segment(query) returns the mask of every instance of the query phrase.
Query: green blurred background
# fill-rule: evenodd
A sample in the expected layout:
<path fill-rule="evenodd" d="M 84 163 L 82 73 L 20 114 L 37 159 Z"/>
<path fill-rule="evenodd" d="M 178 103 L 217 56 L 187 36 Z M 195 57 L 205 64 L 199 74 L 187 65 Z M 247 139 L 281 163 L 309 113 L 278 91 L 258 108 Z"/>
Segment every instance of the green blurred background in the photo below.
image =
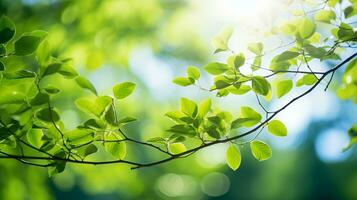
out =
<path fill-rule="evenodd" d="M 144 139 L 165 134 L 164 130 L 169 127 L 170 121 L 163 116 L 168 110 L 176 108 L 179 97 L 184 96 L 198 100 L 211 95 L 196 88 L 182 89 L 170 83 L 173 77 L 184 74 L 187 65 L 201 66 L 209 61 L 225 58 L 221 55 L 213 55 L 211 40 L 224 26 L 229 25 L 235 28 L 236 33 L 232 46 L 240 51 L 244 51 L 244 44 L 268 37 L 265 31 L 284 15 L 284 1 L 240 0 L 77 0 L 0 0 L 0 10 L 16 22 L 17 36 L 26 31 L 41 29 L 49 32 L 49 39 L 53 54 L 62 58 L 73 58 L 74 65 L 79 72 L 89 78 L 101 93 L 105 94 L 109 92 L 112 85 L 121 81 L 133 81 L 138 83 L 138 91 L 126 101 L 120 103 L 119 108 L 121 113 L 139 118 L 140 122 L 127 126 L 126 131 L 135 138 Z M 288 126 L 290 135 L 282 139 L 272 138 L 265 134 L 261 137 L 273 145 L 274 152 L 270 160 L 260 163 L 253 159 L 248 149 L 243 149 L 243 164 L 237 172 L 231 171 L 225 164 L 224 156 L 226 144 L 211 147 L 188 158 L 149 168 L 132 170 L 127 166 L 118 165 L 98 166 L 85 166 L 69 164 L 64 173 L 49 179 L 45 169 L 22 165 L 15 161 L 0 160 L 0 199 L 128 199 L 357 199 L 357 162 L 355 148 L 343 153 L 342 149 L 348 142 L 346 131 L 356 119 L 357 108 L 350 102 L 341 102 L 333 93 L 318 91 L 294 105 L 279 116 Z M 69 82 L 58 80 L 65 89 L 66 95 L 56 97 L 56 104 L 61 110 L 61 117 L 69 129 L 84 120 L 71 107 L 80 90 Z M 251 104 L 253 96 L 230 97 L 214 101 L 225 109 L 236 110 L 243 104 Z M 146 150 L 131 147 L 130 151 L 133 158 L 144 160 L 154 159 L 158 156 Z M 14 60 L 14 64 L 29 64 L 29 61 Z M 273 47 L 279 41 L 269 40 Z"/>

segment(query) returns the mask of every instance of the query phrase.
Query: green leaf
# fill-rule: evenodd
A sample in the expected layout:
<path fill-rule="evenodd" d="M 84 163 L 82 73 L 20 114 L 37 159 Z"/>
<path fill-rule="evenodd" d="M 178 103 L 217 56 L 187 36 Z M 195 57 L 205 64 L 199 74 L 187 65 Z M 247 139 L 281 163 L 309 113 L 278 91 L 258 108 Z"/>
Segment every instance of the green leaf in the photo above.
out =
<path fill-rule="evenodd" d="M 204 70 L 213 75 L 217 75 L 221 74 L 225 72 L 229 69 L 229 66 L 223 63 L 215 62 L 211 63 L 210 63 L 204 67 Z"/>
<path fill-rule="evenodd" d="M 312 85 L 316 83 L 317 81 L 317 79 L 315 75 L 311 74 L 305 74 L 303 78 L 305 86 L 306 85 Z"/>
<path fill-rule="evenodd" d="M 224 80 L 217 80 L 214 82 L 215 88 L 216 89 L 221 89 L 229 87 L 231 84 L 232 83 L 227 82 Z"/>
<path fill-rule="evenodd" d="M 30 104 L 33 105 L 37 106 L 40 105 L 47 104 L 49 101 L 49 95 L 46 93 L 39 92 L 31 101 Z"/>
<path fill-rule="evenodd" d="M 85 129 L 77 129 L 79 128 L 71 130 L 70 130 L 63 133 L 66 138 L 70 143 L 72 145 L 77 146 L 89 143 L 89 142 L 93 141 L 93 139 L 94 135 L 93 130 Z"/>
<path fill-rule="evenodd" d="M 356 34 L 352 27 L 349 25 L 345 23 L 341 23 L 338 30 L 337 35 L 338 35 L 338 39 L 343 40 L 350 40 L 354 38 L 356 38 Z"/>
<path fill-rule="evenodd" d="M 280 62 L 292 59 L 300 55 L 300 53 L 298 52 L 288 51 L 286 51 L 282 53 L 277 57 L 276 62 Z"/>
<path fill-rule="evenodd" d="M 104 117 L 105 121 L 114 126 L 117 126 L 118 125 L 116 121 L 116 111 L 114 109 L 113 104 L 109 104 L 111 105 L 106 109 L 104 113 Z"/>
<path fill-rule="evenodd" d="M 59 160 L 55 160 L 49 168 L 48 166 L 48 173 L 50 177 L 51 177 L 64 171 L 65 170 L 66 162 L 67 161 Z M 60 152 L 55 153 L 55 155 L 53 156 L 65 159 L 66 157 L 66 153 L 62 150 L 58 151 Z"/>
<path fill-rule="evenodd" d="M 82 88 L 87 89 L 93 93 L 93 94 L 98 95 L 96 90 L 92 83 L 84 77 L 83 76 L 79 76 L 75 78 L 76 83 Z"/>
<path fill-rule="evenodd" d="M 269 92 L 271 87 L 269 82 L 263 77 L 259 76 L 255 76 L 253 77 L 252 78 L 252 87 L 253 91 L 264 96 L 268 94 Z"/>
<path fill-rule="evenodd" d="M 287 134 L 288 132 L 286 127 L 281 121 L 277 120 L 273 120 L 268 123 L 268 131 L 272 134 L 276 136 L 287 136 Z"/>
<path fill-rule="evenodd" d="M 93 119 L 91 119 L 87 120 L 86 122 L 84 122 L 83 126 L 86 128 L 92 129 L 96 130 L 97 129 L 105 128 L 105 125 L 107 124 L 105 124 L 101 121 Z"/>
<path fill-rule="evenodd" d="M 38 148 L 40 148 L 41 147 L 43 143 L 42 139 L 43 135 L 42 129 L 36 128 L 32 128 L 28 130 L 27 135 L 27 139 L 30 144 Z"/>
<path fill-rule="evenodd" d="M 262 55 L 263 46 L 264 45 L 260 42 L 256 43 L 252 43 L 248 44 L 248 50 L 252 52 L 258 56 Z"/>
<path fill-rule="evenodd" d="M 196 133 L 195 129 L 191 126 L 190 125 L 178 124 L 179 125 L 175 125 L 170 128 L 171 129 L 165 130 L 172 133 L 174 133 L 182 135 L 186 135 L 190 137 L 192 137 L 196 135 Z"/>
<path fill-rule="evenodd" d="M 52 85 L 48 85 L 44 88 L 45 92 L 47 92 L 49 94 L 55 94 L 60 92 L 60 90 L 56 87 Z"/>
<path fill-rule="evenodd" d="M 155 138 L 151 138 L 147 140 L 147 142 L 156 143 L 162 144 L 166 144 L 166 140 L 164 138 L 160 137 L 153 137 Z"/>
<path fill-rule="evenodd" d="M 109 133 L 105 133 L 104 138 L 107 141 L 114 141 L 116 142 L 105 142 L 104 145 L 106 151 L 110 153 L 113 157 L 119 160 L 121 160 L 125 158 L 126 154 L 126 146 L 125 142 L 117 142 L 115 141 L 122 140 L 123 138 L 117 134 L 112 132 L 107 132 Z"/>
<path fill-rule="evenodd" d="M 0 44 L 3 44 L 7 42 L 12 39 L 15 34 L 15 26 L 13 22 L 7 17 L 3 15 L 0 18 Z"/>
<path fill-rule="evenodd" d="M 206 99 L 200 102 L 199 106 L 198 107 L 198 115 L 202 118 L 206 116 L 207 114 L 211 109 L 211 99 L 209 98 Z"/>
<path fill-rule="evenodd" d="M 246 93 L 250 91 L 251 89 L 251 87 L 247 85 L 241 85 L 237 86 L 233 85 L 227 88 L 230 93 L 237 95 L 241 95 Z"/>
<path fill-rule="evenodd" d="M 182 143 L 172 143 L 168 144 L 168 149 L 171 154 L 178 154 L 186 151 L 186 146 Z"/>
<path fill-rule="evenodd" d="M 292 80 L 282 80 L 277 83 L 276 90 L 277 97 L 280 98 L 286 94 L 292 89 L 293 85 L 293 84 Z"/>
<path fill-rule="evenodd" d="M 251 127 L 255 125 L 260 122 L 262 118 L 260 114 L 253 109 L 249 107 L 245 106 L 242 106 L 240 109 L 240 118 L 244 118 L 249 119 L 244 122 L 241 122 L 241 126 L 247 127 Z"/>
<path fill-rule="evenodd" d="M 217 139 L 219 139 L 221 136 L 219 132 L 220 131 L 216 131 L 218 130 L 213 126 L 211 127 L 207 130 L 207 134 L 211 137 Z"/>
<path fill-rule="evenodd" d="M 191 66 L 190 65 L 187 69 L 187 76 L 192 79 L 197 80 L 200 78 L 200 71 L 197 67 Z"/>
<path fill-rule="evenodd" d="M 103 96 L 96 98 L 94 102 L 90 99 L 86 98 L 80 98 L 75 101 L 75 105 L 81 110 L 85 112 L 93 114 L 99 118 L 110 104 L 111 106 L 112 100 L 113 99 L 107 96 Z"/>
<path fill-rule="evenodd" d="M 315 15 L 315 20 L 318 21 L 327 23 L 331 23 L 329 22 L 337 17 L 336 16 L 334 12 L 330 10 L 322 10 L 318 12 Z"/>
<path fill-rule="evenodd" d="M 5 78 L 11 79 L 15 79 L 30 78 L 34 77 L 37 75 L 34 72 L 26 70 L 20 70 L 18 71 L 14 71 L 6 72 L 3 74 Z"/>
<path fill-rule="evenodd" d="M 78 77 L 78 74 L 74 68 L 73 67 L 73 66 L 67 63 L 62 63 L 59 68 L 58 73 L 62 75 L 65 78 L 71 79 L 76 77 L 77 75 Z"/>
<path fill-rule="evenodd" d="M 243 124 L 247 122 L 251 123 L 253 120 L 252 118 L 239 118 L 235 120 L 231 123 L 231 129 L 236 129 L 241 127 L 245 125 Z"/>
<path fill-rule="evenodd" d="M 50 110 L 47 108 L 43 108 L 39 110 L 35 113 L 36 118 L 46 122 L 52 122 L 52 121 L 56 122 L 60 120 L 60 116 L 59 115 L 56 111 L 52 109 Z"/>
<path fill-rule="evenodd" d="M 169 117 L 171 119 L 176 122 L 180 123 L 184 121 L 185 120 L 181 120 L 185 118 L 189 118 L 191 119 L 190 117 L 186 117 L 188 116 L 183 113 L 184 112 L 178 111 L 170 111 L 166 113 L 165 112 L 165 116 Z"/>
<path fill-rule="evenodd" d="M 337 6 L 335 5 L 341 2 L 341 0 L 329 0 L 328 2 L 327 0 L 327 5 L 333 8 L 333 7 Z"/>
<path fill-rule="evenodd" d="M 307 44 L 305 45 L 304 46 L 304 47 L 307 52 L 311 57 L 318 58 L 323 58 L 326 54 L 327 56 L 327 52 L 324 48 L 320 47 L 319 48 L 312 46 L 314 45 Z"/>
<path fill-rule="evenodd" d="M 173 79 L 173 83 L 174 83 L 181 86 L 188 86 L 194 84 L 194 80 L 189 78 L 183 77 L 175 77 L 177 78 Z"/>
<path fill-rule="evenodd" d="M 97 152 L 98 150 L 98 148 L 93 144 L 89 144 L 91 145 L 88 145 L 85 149 L 83 156 L 85 157 L 89 155 Z"/>
<path fill-rule="evenodd" d="M 15 51 L 15 55 L 25 56 L 34 53 L 39 45 L 43 40 L 46 36 L 47 34 L 46 32 L 37 30 L 38 31 L 28 32 L 23 34 L 14 44 Z"/>
<path fill-rule="evenodd" d="M 36 56 L 39 63 L 42 66 L 48 65 L 50 61 L 51 57 L 50 50 L 50 46 L 48 41 L 47 40 L 43 40 L 39 45 L 36 51 Z"/>
<path fill-rule="evenodd" d="M 213 40 L 213 44 L 215 49 L 214 53 L 219 53 L 217 52 L 225 51 L 229 49 L 228 46 L 228 42 L 233 32 L 233 29 L 229 27 L 225 27 Z"/>
<path fill-rule="evenodd" d="M 137 119 L 133 117 L 125 117 L 123 118 L 122 118 L 118 120 L 118 124 L 126 124 L 132 122 L 137 121 Z"/>
<path fill-rule="evenodd" d="M 114 95 L 117 99 L 122 99 L 127 97 L 132 94 L 136 87 L 136 85 L 134 83 L 130 82 L 124 82 L 119 84 L 118 84 L 113 87 L 113 91 Z"/>
<path fill-rule="evenodd" d="M 228 65 L 236 68 L 237 69 L 242 66 L 243 66 L 245 62 L 245 58 L 244 54 L 240 53 L 240 54 L 233 55 L 229 57 L 228 57 L 227 61 Z"/>
<path fill-rule="evenodd" d="M 255 141 L 250 142 L 250 148 L 253 155 L 258 161 L 263 161 L 269 159 L 272 155 L 272 151 L 268 144 L 267 144 L 263 142 L 258 140 L 253 140 Z"/>
<path fill-rule="evenodd" d="M 254 71 L 258 70 L 261 66 L 262 62 L 262 57 L 258 56 L 260 57 L 256 57 L 251 65 L 251 69 Z"/>
<path fill-rule="evenodd" d="M 7 104 L 21 104 L 25 102 L 25 99 L 26 95 L 24 90 L 25 84 L 23 86 L 23 84 L 7 86 L 4 84 L 0 84 L 0 105 Z"/>
<path fill-rule="evenodd" d="M 169 141 L 172 143 L 176 143 L 185 141 L 187 139 L 185 137 L 178 134 L 174 134 L 169 137 Z"/>
<path fill-rule="evenodd" d="M 182 98 L 180 99 L 181 111 L 184 113 L 189 116 L 193 118 L 195 118 L 198 112 L 198 108 L 195 102 L 190 100 L 186 98 Z"/>
<path fill-rule="evenodd" d="M 228 148 L 226 152 L 226 161 L 229 167 L 233 170 L 237 170 L 239 167 L 241 163 L 241 154 L 238 148 L 235 147 L 235 145 L 231 144 Z"/>
<path fill-rule="evenodd" d="M 348 18 L 353 16 L 357 14 L 357 5 L 356 3 L 352 5 L 345 8 L 343 12 L 344 12 L 345 18 Z"/>
<path fill-rule="evenodd" d="M 299 36 L 303 39 L 306 39 L 310 37 L 314 34 L 316 27 L 313 21 L 307 18 L 304 18 L 301 22 L 301 23 L 298 29 Z"/>

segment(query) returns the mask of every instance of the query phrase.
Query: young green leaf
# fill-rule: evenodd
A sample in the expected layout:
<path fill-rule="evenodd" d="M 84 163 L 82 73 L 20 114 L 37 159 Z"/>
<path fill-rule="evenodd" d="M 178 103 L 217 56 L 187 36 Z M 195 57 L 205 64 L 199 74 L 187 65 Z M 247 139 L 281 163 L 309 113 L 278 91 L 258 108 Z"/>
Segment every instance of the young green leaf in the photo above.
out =
<path fill-rule="evenodd" d="M 60 90 L 56 87 L 52 85 L 47 85 L 44 89 L 46 93 L 51 94 L 55 94 L 60 92 Z"/>
<path fill-rule="evenodd" d="M 75 101 L 75 105 L 81 110 L 85 112 L 93 114 L 99 118 L 110 104 L 111 106 L 112 100 L 110 97 L 106 96 L 102 96 L 97 98 L 93 102 L 91 99 L 85 98 L 80 98 Z"/>
<path fill-rule="evenodd" d="M 14 43 L 15 55 L 25 56 L 34 53 L 39 45 L 47 35 L 47 33 L 43 31 L 37 30 L 38 31 L 34 31 L 25 33 Z"/>
<path fill-rule="evenodd" d="M 245 106 L 242 106 L 240 109 L 240 118 L 248 119 L 246 120 L 241 120 L 240 122 L 241 126 L 247 127 L 251 127 L 255 125 L 260 122 L 262 118 L 260 114 L 253 109 L 249 107 Z"/>
<path fill-rule="evenodd" d="M 213 75 L 217 75 L 221 74 L 225 72 L 229 69 L 229 66 L 223 63 L 215 62 L 211 63 L 210 63 L 204 67 L 204 70 Z"/>
<path fill-rule="evenodd" d="M 300 55 L 300 53 L 298 52 L 288 51 L 286 51 L 277 56 L 276 61 L 276 62 L 280 62 L 292 59 Z"/>
<path fill-rule="evenodd" d="M 15 26 L 13 22 L 7 17 L 3 15 L 0 18 L 0 44 L 2 44 L 6 43 L 10 40 L 12 39 L 15 34 Z"/>
<path fill-rule="evenodd" d="M 82 145 L 90 142 L 93 141 L 93 137 L 94 135 L 93 130 L 84 129 L 80 129 L 76 128 L 77 129 L 70 130 L 63 133 L 67 140 L 68 141 L 69 141 L 71 145 Z"/>
<path fill-rule="evenodd" d="M 228 82 L 227 82 L 224 80 L 217 80 L 214 82 L 215 88 L 216 89 L 223 89 L 228 87 L 232 84 Z"/>
<path fill-rule="evenodd" d="M 28 130 L 27 135 L 27 139 L 30 144 L 38 148 L 40 148 L 41 147 L 43 143 L 42 139 L 43 135 L 42 129 L 36 128 L 32 128 Z"/>
<path fill-rule="evenodd" d="M 6 72 L 3 74 L 5 78 L 12 79 L 16 79 L 29 78 L 37 76 L 35 75 L 37 74 L 31 71 L 25 70 L 20 70 L 18 71 L 14 71 Z"/>
<path fill-rule="evenodd" d="M 125 158 L 126 154 L 126 146 L 125 142 L 120 142 L 123 138 L 117 134 L 116 134 L 112 132 L 107 132 L 109 133 L 105 133 L 104 137 L 107 142 L 104 143 L 105 150 L 111 154 L 114 158 L 121 160 Z"/>
<path fill-rule="evenodd" d="M 282 80 L 277 83 L 276 90 L 277 97 L 280 98 L 286 94 L 292 89 L 293 85 L 293 84 L 292 80 Z"/>
<path fill-rule="evenodd" d="M 260 42 L 256 43 L 252 43 L 248 44 L 248 50 L 252 52 L 258 56 L 260 56 L 262 53 L 263 48 L 263 44 Z"/>
<path fill-rule="evenodd" d="M 318 12 L 315 15 L 315 20 L 318 21 L 327 23 L 331 23 L 329 22 L 337 17 L 336 16 L 334 12 L 330 10 L 322 10 Z"/>
<path fill-rule="evenodd" d="M 236 148 L 232 143 L 228 148 L 226 152 L 226 161 L 229 167 L 233 170 L 237 170 L 239 167 L 241 163 L 241 154 L 238 148 Z"/>
<path fill-rule="evenodd" d="M 43 40 L 39 45 L 36 51 L 36 56 L 38 61 L 41 66 L 45 66 L 45 65 L 49 64 L 51 57 L 50 50 L 50 46 L 48 41 L 47 40 Z"/>
<path fill-rule="evenodd" d="M 228 46 L 228 42 L 233 32 L 233 29 L 229 27 L 225 27 L 213 40 L 213 44 L 215 49 L 214 53 L 219 53 L 217 52 L 225 51 L 229 49 Z"/>
<path fill-rule="evenodd" d="M 268 123 L 268 131 L 272 134 L 276 136 L 287 136 L 287 134 L 288 132 L 286 127 L 281 121 L 277 120 L 273 120 Z"/>
<path fill-rule="evenodd" d="M 192 79 L 184 77 L 175 77 L 177 78 L 173 79 L 173 83 L 174 83 L 181 86 L 188 86 L 194 84 L 194 79 Z"/>
<path fill-rule="evenodd" d="M 91 144 L 87 146 L 86 145 L 83 155 L 85 157 L 89 155 L 97 152 L 98 150 L 98 148 L 93 144 Z"/>
<path fill-rule="evenodd" d="M 253 91 L 264 96 L 268 94 L 271 87 L 269 82 L 263 77 L 259 76 L 256 76 L 252 77 L 252 87 Z"/>
<path fill-rule="evenodd" d="M 207 114 L 211 109 L 211 100 L 212 99 L 208 98 L 207 99 L 200 102 L 198 109 L 198 115 L 202 118 L 206 116 Z"/>
<path fill-rule="evenodd" d="M 133 117 L 125 117 L 123 118 L 122 118 L 118 120 L 118 124 L 126 124 L 132 122 L 137 121 L 137 119 Z"/>
<path fill-rule="evenodd" d="M 147 142 L 156 143 L 162 144 L 166 144 L 167 140 L 166 142 L 165 138 L 159 137 L 153 137 L 155 138 L 151 138 L 147 140 Z"/>
<path fill-rule="evenodd" d="M 184 135 L 191 137 L 194 137 L 196 134 L 195 130 L 192 126 L 188 125 L 180 124 L 179 124 L 172 126 L 170 129 L 166 130 L 166 131 L 177 134 Z"/>
<path fill-rule="evenodd" d="M 183 143 L 177 142 L 179 143 L 172 143 L 168 144 L 168 149 L 171 154 L 178 154 L 186 151 L 186 147 Z"/>
<path fill-rule="evenodd" d="M 35 113 L 36 118 L 46 122 L 52 122 L 52 121 L 56 122 L 60 120 L 60 116 L 59 115 L 56 111 L 52 109 L 50 110 L 47 108 L 43 108 L 39 110 Z"/>
<path fill-rule="evenodd" d="M 299 36 L 303 39 L 307 39 L 313 35 L 315 31 L 316 27 L 313 21 L 307 18 L 304 18 L 301 22 L 299 27 L 298 30 Z"/>
<path fill-rule="evenodd" d="M 75 78 L 76 83 L 81 87 L 85 89 L 87 89 L 93 93 L 93 94 L 98 95 L 96 90 L 92 83 L 84 77 L 83 76 L 79 76 Z"/>
<path fill-rule="evenodd" d="M 187 69 L 187 76 L 192 79 L 197 80 L 200 78 L 200 71 L 197 67 L 191 66 L 190 65 Z"/>
<path fill-rule="evenodd" d="M 231 93 L 237 95 L 242 95 L 250 91 L 251 89 L 251 87 L 247 85 L 241 85 L 237 86 L 233 85 L 227 88 L 227 90 Z"/>
<path fill-rule="evenodd" d="M 317 81 L 317 77 L 316 79 L 315 75 L 311 74 L 307 74 L 303 76 L 303 80 L 305 85 L 312 85 L 316 83 Z"/>
<path fill-rule="evenodd" d="M 242 66 L 243 66 L 245 62 L 245 58 L 244 54 L 240 53 L 240 54 L 233 55 L 229 57 L 228 56 L 227 63 L 228 65 L 236 68 L 237 69 Z"/>
<path fill-rule="evenodd" d="M 135 89 L 136 85 L 134 83 L 130 82 L 125 82 L 118 84 L 113 87 L 113 91 L 114 95 L 117 99 L 121 99 L 125 98 L 131 94 L 132 94 Z"/>
<path fill-rule="evenodd" d="M 181 111 L 187 115 L 193 118 L 196 117 L 198 111 L 198 107 L 197 107 L 196 103 L 186 98 L 181 98 L 180 103 L 181 107 Z"/>
<path fill-rule="evenodd" d="M 250 142 L 250 148 L 253 155 L 258 161 L 263 161 L 269 159 L 272 155 L 272 151 L 268 144 L 267 144 L 263 142 L 258 140 L 253 140 L 255 141 Z"/>
<path fill-rule="evenodd" d="M 327 52 L 324 48 L 320 47 L 318 48 L 312 45 L 308 44 L 307 44 L 303 46 L 305 47 L 304 48 L 309 55 L 310 56 L 316 58 L 323 58 L 326 54 L 327 56 Z"/>

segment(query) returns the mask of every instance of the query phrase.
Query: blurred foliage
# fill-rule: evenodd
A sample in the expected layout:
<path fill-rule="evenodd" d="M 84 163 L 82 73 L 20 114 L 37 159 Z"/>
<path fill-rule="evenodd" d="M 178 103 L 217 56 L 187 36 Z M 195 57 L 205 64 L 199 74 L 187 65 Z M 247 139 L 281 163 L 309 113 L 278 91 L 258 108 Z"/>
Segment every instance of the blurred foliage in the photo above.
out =
<path fill-rule="evenodd" d="M 182 30 L 190 28 L 187 23 L 182 23 L 182 19 L 179 17 L 185 9 L 186 5 L 185 1 L 172 0 L 174 1 L 151 0 L 144 1 L 138 0 L 107 0 L 103 1 L 99 0 L 78 1 L 68 0 L 2 0 L 0 5 L 3 13 L 7 14 L 10 18 L 14 20 L 18 27 L 18 34 L 27 30 L 42 29 L 49 32 L 49 41 L 54 54 L 64 57 L 77 57 L 74 61 L 77 67 L 84 67 L 89 70 L 94 70 L 103 65 L 128 66 L 128 61 L 131 51 L 137 47 L 149 46 L 159 55 L 173 57 L 178 57 L 200 61 L 206 59 L 207 55 L 203 44 L 198 38 L 198 36 Z M 26 19 L 25 24 L 23 19 Z"/>

